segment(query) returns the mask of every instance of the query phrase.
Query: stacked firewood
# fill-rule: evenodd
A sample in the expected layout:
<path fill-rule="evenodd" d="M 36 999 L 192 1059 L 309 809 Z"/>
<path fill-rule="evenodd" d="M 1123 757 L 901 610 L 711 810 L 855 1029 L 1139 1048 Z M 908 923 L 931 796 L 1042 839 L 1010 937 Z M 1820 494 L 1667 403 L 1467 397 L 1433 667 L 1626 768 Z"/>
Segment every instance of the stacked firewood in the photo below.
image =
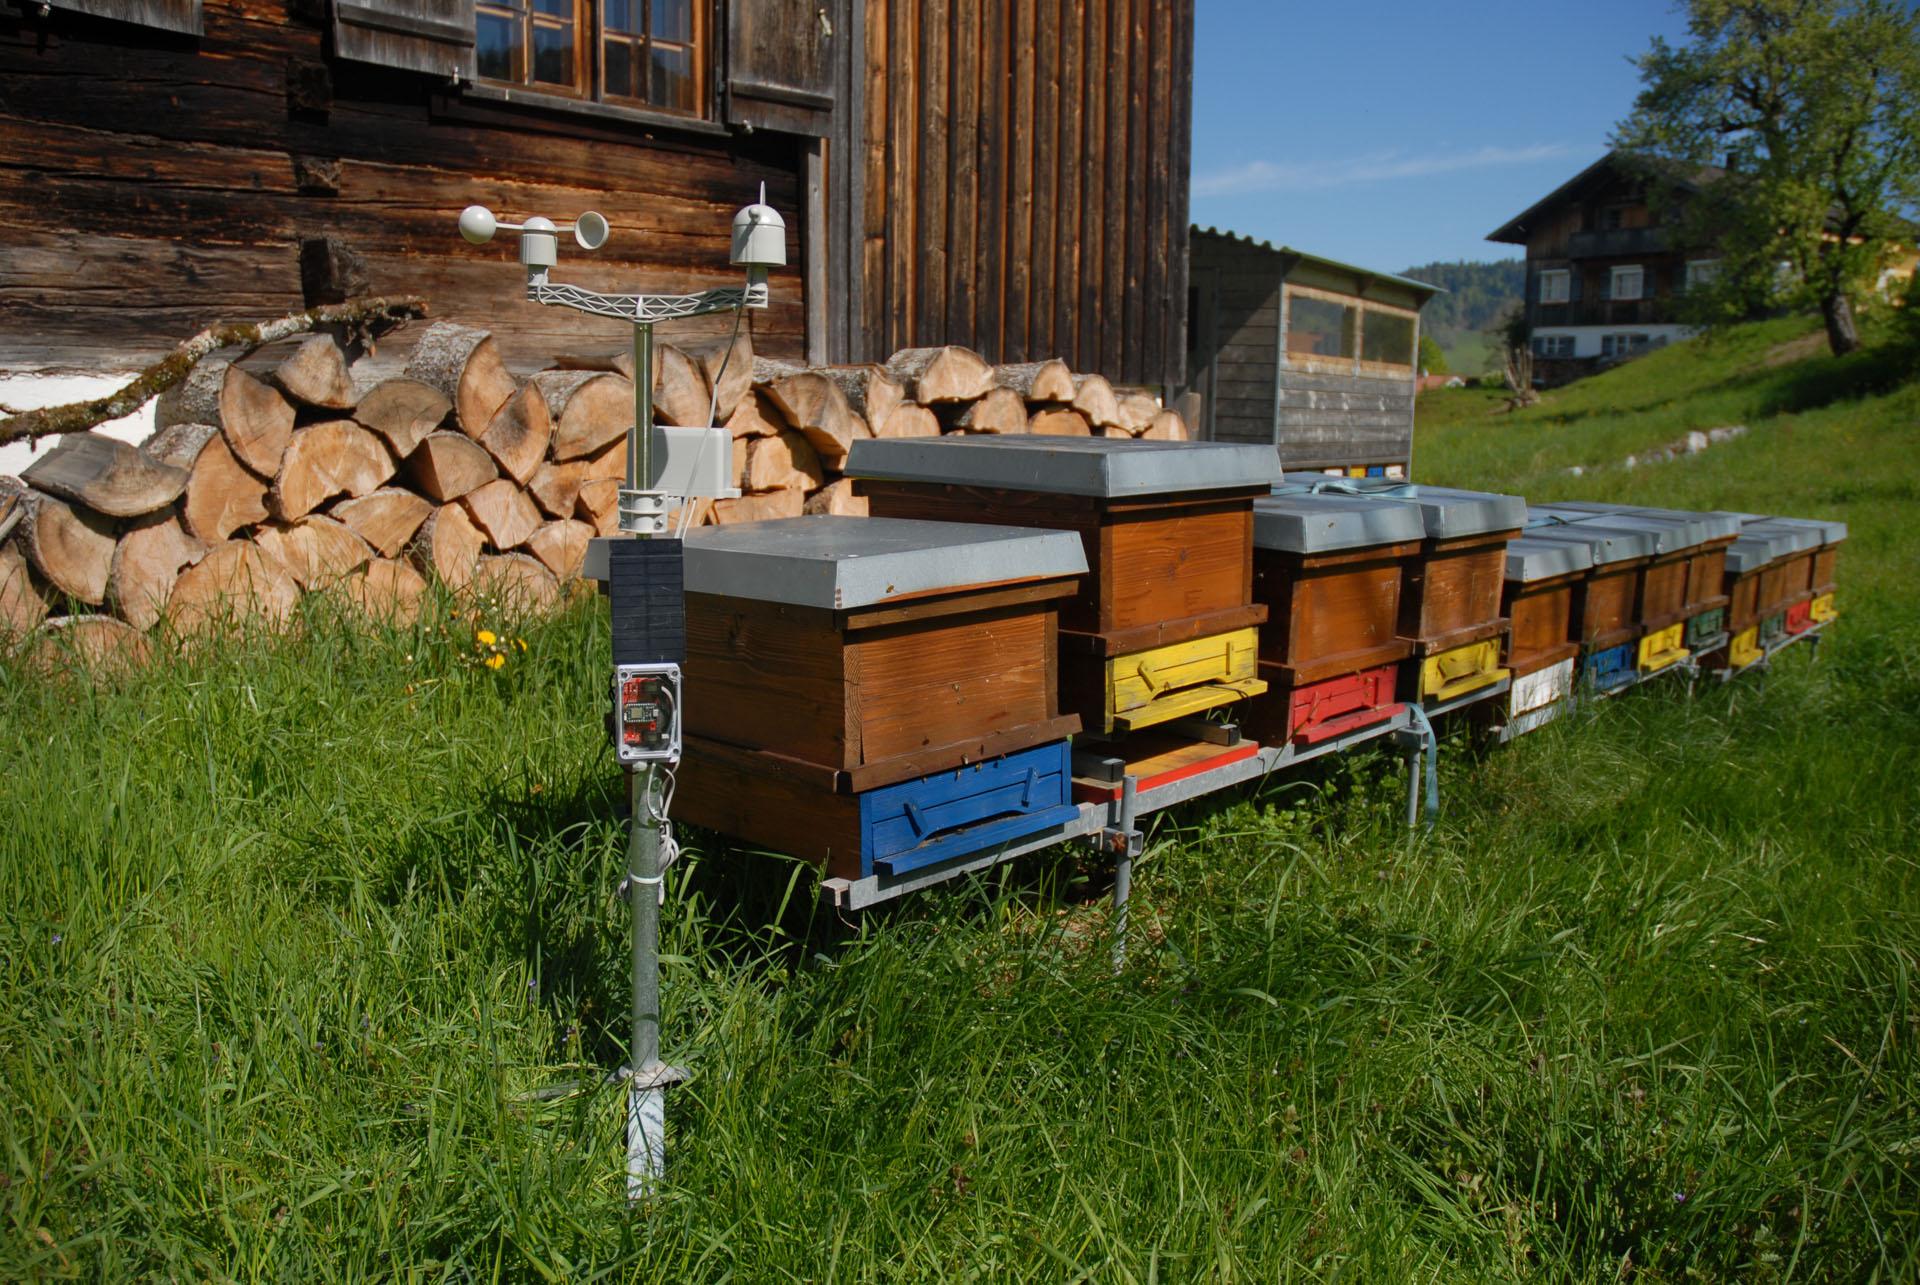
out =
<path fill-rule="evenodd" d="M 507 370 L 487 332 L 442 322 L 422 334 L 401 376 L 358 388 L 334 340 L 317 336 L 262 375 L 225 361 L 203 362 L 156 404 L 156 433 L 137 448 L 93 432 L 68 435 L 16 479 L 0 477 L 0 637 L 29 635 L 94 656 L 143 654 L 146 633 L 163 619 L 184 635 L 230 619 L 285 623 L 303 593 L 330 591 L 378 618 L 411 619 L 433 579 L 455 592 L 538 610 L 558 603 L 593 537 L 615 531 L 634 402 L 630 353 L 569 357 L 524 381 Z M 655 419 L 666 424 L 727 426 L 740 498 L 698 502 L 689 525 L 865 510 L 839 472 L 855 439 L 953 433 L 1031 433 L 1185 439 L 1182 419 L 1145 394 L 1118 392 L 1098 375 L 1074 375 L 1060 360 L 994 367 L 964 348 L 905 349 L 881 365 L 818 368 L 755 357 L 745 337 L 655 346 Z"/>

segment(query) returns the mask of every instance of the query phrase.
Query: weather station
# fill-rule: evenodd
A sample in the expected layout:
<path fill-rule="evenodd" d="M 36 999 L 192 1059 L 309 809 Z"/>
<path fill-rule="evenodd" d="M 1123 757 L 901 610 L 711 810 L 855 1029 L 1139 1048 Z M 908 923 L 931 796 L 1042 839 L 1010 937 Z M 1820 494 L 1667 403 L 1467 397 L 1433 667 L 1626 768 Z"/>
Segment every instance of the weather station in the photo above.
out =
<path fill-rule="evenodd" d="M 745 309 L 769 306 L 768 269 L 786 265 L 785 220 L 765 203 L 764 185 L 758 201 L 741 209 L 733 219 L 730 262 L 746 270 L 745 284 L 688 294 L 603 293 L 551 280 L 563 232 L 589 252 L 605 244 L 612 230 L 603 215 L 586 211 L 565 227 L 538 215 L 510 224 L 483 206 L 469 206 L 458 216 L 459 233 L 473 244 L 485 244 L 501 229 L 517 232 L 528 301 L 633 323 L 634 416 L 627 440 L 625 479 L 619 494 L 618 536 L 593 542 L 586 573 L 608 585 L 612 631 L 609 728 L 617 761 L 627 773 L 631 814 L 627 870 L 620 887 L 632 910 L 632 1025 L 629 1064 L 618 1073 L 627 1085 L 627 1188 L 630 1201 L 651 1195 L 665 1169 L 665 1090 L 689 1074 L 660 1059 L 658 938 L 664 871 L 675 852 L 668 818 L 684 723 L 681 672 L 686 653 L 683 540 L 696 498 L 733 498 L 730 435 L 719 427 L 694 428 L 653 425 L 653 327 L 656 322 L 732 312 L 736 334 Z M 668 533 L 674 506 L 682 510 L 679 527 Z"/>

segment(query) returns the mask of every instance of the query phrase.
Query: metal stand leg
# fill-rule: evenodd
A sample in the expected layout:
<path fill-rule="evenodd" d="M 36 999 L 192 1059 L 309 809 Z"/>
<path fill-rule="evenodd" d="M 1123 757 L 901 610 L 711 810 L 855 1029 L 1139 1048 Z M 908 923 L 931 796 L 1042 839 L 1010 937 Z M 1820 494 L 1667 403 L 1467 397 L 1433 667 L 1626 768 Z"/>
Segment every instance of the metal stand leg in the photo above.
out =
<path fill-rule="evenodd" d="M 659 1057 L 658 891 L 660 835 L 652 798 L 656 769 L 648 763 L 629 772 L 631 815 L 627 884 L 632 916 L 632 1014 L 627 1125 L 628 1159 L 628 1199 L 636 1202 L 649 1197 L 665 1166 L 664 1086 L 658 1083 Z"/>
<path fill-rule="evenodd" d="M 1137 777 L 1129 773 L 1123 778 L 1117 830 L 1115 882 L 1113 896 L 1115 909 L 1112 966 L 1116 975 L 1124 969 L 1129 915 L 1131 868 L 1138 849 L 1138 836 L 1135 829 Z"/>
<path fill-rule="evenodd" d="M 1419 822 L 1421 803 L 1420 795 L 1421 763 L 1423 751 L 1416 741 L 1406 758 L 1407 768 L 1407 801 L 1406 824 L 1411 831 Z"/>

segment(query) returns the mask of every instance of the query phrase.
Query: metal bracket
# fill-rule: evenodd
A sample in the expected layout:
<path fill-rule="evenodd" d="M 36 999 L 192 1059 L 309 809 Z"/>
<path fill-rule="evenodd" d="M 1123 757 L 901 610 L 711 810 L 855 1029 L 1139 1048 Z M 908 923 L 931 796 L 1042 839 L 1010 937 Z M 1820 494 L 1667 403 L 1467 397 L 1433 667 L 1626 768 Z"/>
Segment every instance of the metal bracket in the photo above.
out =
<path fill-rule="evenodd" d="M 1105 854 L 1116 858 L 1137 859 L 1144 852 L 1144 833 L 1137 829 L 1122 829 L 1114 827 L 1104 827 L 1093 836 L 1096 846 Z"/>
<path fill-rule="evenodd" d="M 617 1074 L 618 1079 L 627 1083 L 630 1089 L 645 1091 L 667 1088 L 693 1079 L 693 1072 L 687 1068 L 655 1062 L 642 1067 L 637 1075 L 632 1068 L 622 1066 Z"/>
<path fill-rule="evenodd" d="M 1244 739 L 1237 724 L 1230 722 L 1211 722 L 1199 715 L 1188 715 L 1170 721 L 1163 726 L 1168 731 L 1210 744 L 1231 748 L 1240 745 Z"/>

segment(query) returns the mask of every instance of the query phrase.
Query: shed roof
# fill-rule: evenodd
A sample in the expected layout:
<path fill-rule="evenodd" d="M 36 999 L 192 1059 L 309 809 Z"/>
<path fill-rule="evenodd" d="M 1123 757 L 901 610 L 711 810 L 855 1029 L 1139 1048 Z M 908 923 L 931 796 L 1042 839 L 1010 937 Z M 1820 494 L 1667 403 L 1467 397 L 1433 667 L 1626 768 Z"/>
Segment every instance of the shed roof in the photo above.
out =
<path fill-rule="evenodd" d="M 1193 225 L 1190 230 L 1191 234 L 1216 237 L 1233 244 L 1271 253 L 1281 258 L 1283 272 L 1294 263 L 1304 262 L 1355 275 L 1363 280 L 1362 289 L 1370 282 L 1386 282 L 1405 288 L 1420 295 L 1422 304 L 1434 295 L 1447 292 L 1442 287 L 1400 275 L 1335 260 L 1286 246 L 1276 246 L 1269 242 L 1212 227 Z"/>

